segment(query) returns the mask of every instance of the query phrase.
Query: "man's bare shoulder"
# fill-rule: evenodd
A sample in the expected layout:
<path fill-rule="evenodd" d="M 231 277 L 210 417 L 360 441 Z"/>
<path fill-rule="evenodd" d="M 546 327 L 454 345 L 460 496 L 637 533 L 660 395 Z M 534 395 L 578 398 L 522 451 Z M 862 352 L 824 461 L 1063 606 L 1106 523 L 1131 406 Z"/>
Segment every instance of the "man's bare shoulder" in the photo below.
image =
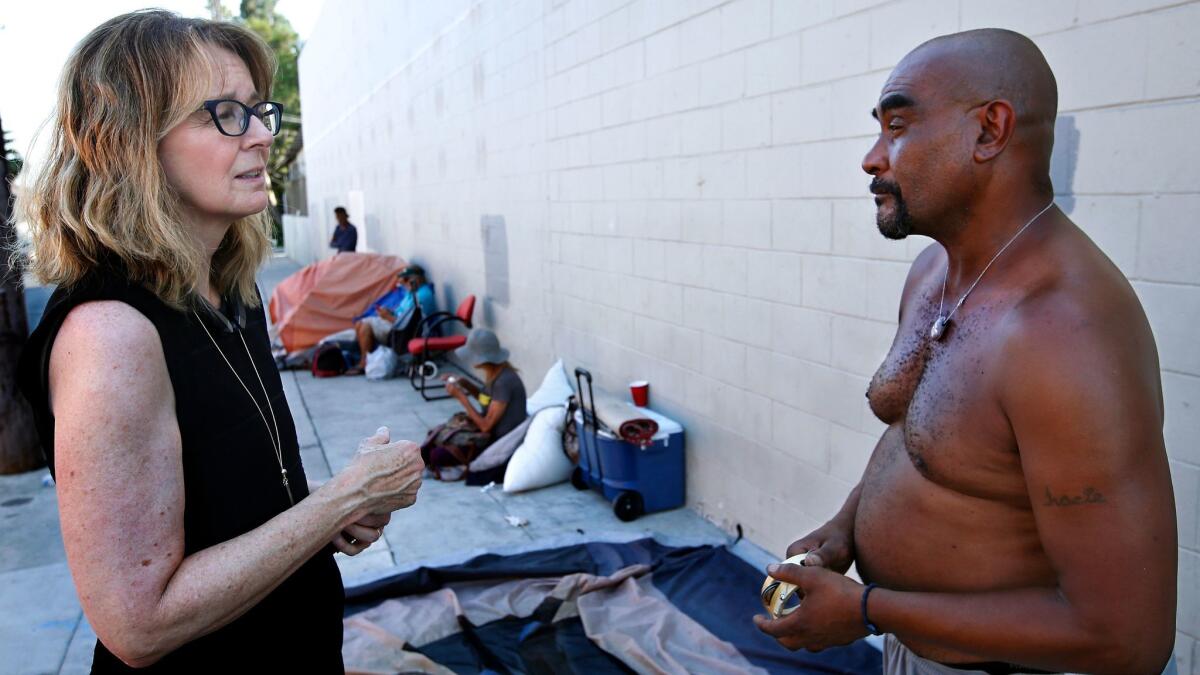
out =
<path fill-rule="evenodd" d="M 1040 260 L 1025 273 L 1026 284 L 1008 321 L 1014 337 L 1034 335 L 1044 339 L 1047 332 L 1078 337 L 1145 333 L 1148 337 L 1150 330 L 1142 306 L 1132 286 L 1124 275 L 1100 249 L 1075 226 L 1069 222 L 1069 230 L 1046 245 Z"/>
<path fill-rule="evenodd" d="M 1148 394 L 1158 387 L 1158 356 L 1151 328 L 1135 291 L 1120 270 L 1084 235 L 1068 237 L 1048 247 L 1045 260 L 1029 275 L 1021 296 L 1003 321 L 1004 352 L 1011 367 L 1007 371 L 1014 381 L 1028 383 L 1033 376 L 1057 376 L 1097 385 L 1099 372 L 1108 372 L 1125 387 L 1134 387 Z"/>

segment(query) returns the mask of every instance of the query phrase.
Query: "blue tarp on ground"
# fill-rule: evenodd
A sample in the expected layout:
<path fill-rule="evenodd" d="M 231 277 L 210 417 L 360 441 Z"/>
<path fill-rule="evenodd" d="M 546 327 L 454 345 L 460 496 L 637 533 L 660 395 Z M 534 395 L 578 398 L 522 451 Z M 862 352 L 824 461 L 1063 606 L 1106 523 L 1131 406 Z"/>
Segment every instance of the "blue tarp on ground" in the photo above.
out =
<path fill-rule="evenodd" d="M 721 546 L 669 547 L 650 539 L 627 543 L 589 543 L 506 556 L 485 555 L 456 566 L 419 569 L 347 590 L 347 618 L 366 611 L 389 599 L 433 593 L 456 583 L 559 577 L 580 573 L 604 577 L 634 565 L 648 565 L 650 584 L 677 609 L 715 636 L 733 646 L 748 662 L 772 673 L 821 673 L 872 674 L 881 672 L 881 654 L 864 641 L 815 654 L 789 652 L 753 626 L 752 617 L 763 611 L 757 596 L 764 575 Z M 556 606 L 541 607 L 529 617 L 506 617 L 477 627 L 459 616 L 461 631 L 413 649 L 455 672 L 631 672 L 627 665 L 589 640 L 578 618 L 562 621 L 551 621 Z"/>

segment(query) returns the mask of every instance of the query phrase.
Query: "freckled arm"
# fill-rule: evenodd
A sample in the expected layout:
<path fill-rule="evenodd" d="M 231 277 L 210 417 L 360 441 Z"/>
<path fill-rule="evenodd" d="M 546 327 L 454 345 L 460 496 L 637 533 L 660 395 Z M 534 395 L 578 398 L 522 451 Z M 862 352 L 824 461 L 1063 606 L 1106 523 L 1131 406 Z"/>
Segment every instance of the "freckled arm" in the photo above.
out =
<path fill-rule="evenodd" d="M 320 490 L 267 523 L 239 537 L 184 557 L 184 490 L 181 445 L 172 390 L 157 332 L 149 321 L 128 306 L 114 301 L 82 304 L 69 314 L 55 342 L 50 363 L 51 404 L 55 415 L 55 465 L 62 532 L 69 564 L 86 615 L 105 647 L 135 668 L 149 665 L 185 643 L 224 626 L 254 606 L 358 516 L 345 489 Z"/>

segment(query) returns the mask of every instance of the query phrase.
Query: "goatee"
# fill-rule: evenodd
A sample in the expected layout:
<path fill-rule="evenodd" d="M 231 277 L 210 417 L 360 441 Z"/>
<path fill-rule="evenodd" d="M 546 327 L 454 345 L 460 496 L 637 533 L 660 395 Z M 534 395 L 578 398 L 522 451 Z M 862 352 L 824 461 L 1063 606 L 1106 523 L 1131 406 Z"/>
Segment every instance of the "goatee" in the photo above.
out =
<path fill-rule="evenodd" d="M 898 184 L 875 177 L 872 181 L 869 188 L 872 193 L 878 195 L 885 194 L 893 196 L 895 204 L 893 209 L 887 213 L 877 207 L 876 216 L 877 227 L 883 236 L 892 240 L 904 240 L 912 231 L 912 220 Z"/>

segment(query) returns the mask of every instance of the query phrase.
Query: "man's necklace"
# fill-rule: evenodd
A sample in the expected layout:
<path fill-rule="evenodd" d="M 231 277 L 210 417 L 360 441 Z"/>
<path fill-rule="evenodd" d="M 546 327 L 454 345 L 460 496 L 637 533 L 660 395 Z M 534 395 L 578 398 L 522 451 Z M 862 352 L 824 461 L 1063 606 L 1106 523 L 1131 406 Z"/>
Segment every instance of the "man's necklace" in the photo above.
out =
<path fill-rule="evenodd" d="M 1025 230 L 1054 205 L 1053 199 L 1049 204 L 1032 217 L 992 258 L 987 264 L 976 279 L 961 297 L 949 314 L 943 315 L 945 292 L 949 269 L 949 263 L 945 274 L 937 317 L 931 327 L 929 335 L 933 341 L 940 341 L 944 336 L 953 316 L 962 305 L 991 266 L 1000 256 Z"/>
<path fill-rule="evenodd" d="M 281 439 L 276 418 L 270 398 L 252 357 L 245 340 L 240 331 L 238 333 L 264 395 L 274 428 L 272 435 L 272 425 L 267 423 L 267 418 L 262 408 L 252 394 L 247 386 L 215 340 L 210 331 L 193 309 L 193 313 L 214 346 L 254 404 L 259 413 L 273 446 L 274 451 L 280 470 L 282 484 L 292 505 L 296 505 L 288 479 L 287 471 L 284 467 L 281 448 Z"/>

